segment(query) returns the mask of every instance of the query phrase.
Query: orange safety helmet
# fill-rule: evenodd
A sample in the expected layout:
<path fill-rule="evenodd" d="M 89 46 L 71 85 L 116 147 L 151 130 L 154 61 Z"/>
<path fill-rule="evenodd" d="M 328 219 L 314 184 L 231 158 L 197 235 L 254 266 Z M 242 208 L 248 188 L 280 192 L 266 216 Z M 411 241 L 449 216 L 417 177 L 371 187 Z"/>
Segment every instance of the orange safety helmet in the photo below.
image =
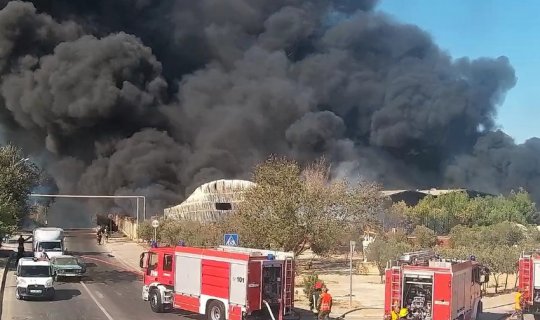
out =
<path fill-rule="evenodd" d="M 321 289 L 323 287 L 323 283 L 321 281 L 317 281 L 315 284 L 315 289 Z"/>

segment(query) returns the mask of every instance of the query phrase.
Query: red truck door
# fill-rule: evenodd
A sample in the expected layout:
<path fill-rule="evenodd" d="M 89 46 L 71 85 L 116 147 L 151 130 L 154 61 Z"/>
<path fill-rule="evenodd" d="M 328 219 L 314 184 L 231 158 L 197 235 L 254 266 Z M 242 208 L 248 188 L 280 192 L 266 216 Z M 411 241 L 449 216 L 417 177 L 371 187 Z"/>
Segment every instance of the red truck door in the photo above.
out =
<path fill-rule="evenodd" d="M 160 283 L 167 285 L 171 285 L 172 286 L 174 282 L 173 271 L 173 265 L 174 255 L 171 253 L 164 253 L 161 258 L 162 262 L 159 267 L 163 270 L 159 270 L 160 278 L 159 276 Z"/>
<path fill-rule="evenodd" d="M 262 274 L 262 265 L 261 261 L 250 261 L 248 267 L 247 297 L 248 298 L 247 307 L 248 312 L 261 309 L 261 305 L 262 301 L 261 293 L 262 287 L 261 288 Z"/>
<path fill-rule="evenodd" d="M 154 252 L 148 252 L 148 262 L 146 270 L 144 277 L 144 283 L 148 285 L 149 284 L 153 282 L 158 281 L 158 264 L 159 259 L 158 258 L 158 254 Z"/>
<path fill-rule="evenodd" d="M 451 319 L 451 305 L 452 279 L 452 275 L 447 273 L 435 273 L 434 278 L 433 308 L 433 315 L 436 315 L 436 319 L 441 320 Z"/>

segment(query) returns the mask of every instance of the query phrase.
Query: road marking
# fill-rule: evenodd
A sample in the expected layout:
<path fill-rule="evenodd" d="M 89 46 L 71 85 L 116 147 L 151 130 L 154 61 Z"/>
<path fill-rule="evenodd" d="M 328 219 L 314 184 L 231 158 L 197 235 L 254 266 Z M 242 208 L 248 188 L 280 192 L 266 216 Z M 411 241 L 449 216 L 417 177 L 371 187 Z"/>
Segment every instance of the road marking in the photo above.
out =
<path fill-rule="evenodd" d="M 104 299 L 103 293 L 102 295 L 99 291 L 96 291 L 96 293 L 99 297 L 100 299 Z"/>
<path fill-rule="evenodd" d="M 114 320 L 112 317 L 106 310 L 99 302 L 94 296 L 86 285 L 81 281 L 80 280 L 81 285 L 82 285 L 99 308 L 105 315 L 109 320 Z"/>

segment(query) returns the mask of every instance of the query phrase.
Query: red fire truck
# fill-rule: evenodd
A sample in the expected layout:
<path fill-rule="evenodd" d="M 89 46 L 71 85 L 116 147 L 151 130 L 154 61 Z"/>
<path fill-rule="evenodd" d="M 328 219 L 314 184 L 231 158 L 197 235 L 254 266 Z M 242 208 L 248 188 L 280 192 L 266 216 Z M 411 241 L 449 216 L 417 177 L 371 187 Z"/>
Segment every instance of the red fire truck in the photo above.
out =
<path fill-rule="evenodd" d="M 472 256 L 470 260 L 453 260 L 441 259 L 431 251 L 418 251 L 404 254 L 398 261 L 389 263 L 385 273 L 385 302 L 384 306 L 385 318 L 390 319 L 392 309 L 396 306 L 400 308 L 407 308 L 408 314 L 407 319 L 430 320 L 469 320 L 478 319 L 478 315 L 482 312 L 481 291 L 481 285 L 489 280 L 489 270 L 477 262 Z"/>
<path fill-rule="evenodd" d="M 518 264 L 518 287 L 522 292 L 524 303 L 523 314 L 528 316 L 524 318 L 535 318 L 530 315 L 540 315 L 540 250 L 529 252 L 525 252 L 521 254 Z"/>
<path fill-rule="evenodd" d="M 294 270 L 293 254 L 291 253 L 236 247 L 221 246 L 217 248 L 203 248 L 179 246 L 153 248 L 141 254 L 140 265 L 144 274 L 144 285 L 142 291 L 142 300 L 149 301 L 152 311 L 160 313 L 176 308 L 205 315 L 210 320 L 238 320 L 260 316 L 266 319 L 281 320 L 296 317 L 293 310 Z"/>

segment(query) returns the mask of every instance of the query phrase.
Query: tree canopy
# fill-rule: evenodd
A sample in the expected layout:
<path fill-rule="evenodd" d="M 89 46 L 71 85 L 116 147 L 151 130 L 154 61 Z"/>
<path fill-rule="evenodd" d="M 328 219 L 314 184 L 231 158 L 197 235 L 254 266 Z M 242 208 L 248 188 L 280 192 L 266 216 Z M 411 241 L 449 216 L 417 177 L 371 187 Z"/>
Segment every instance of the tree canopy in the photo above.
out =
<path fill-rule="evenodd" d="M 416 206 L 408 208 L 407 215 L 414 225 L 423 225 L 433 230 L 438 234 L 448 234 L 453 227 L 458 225 L 469 226 L 483 226 L 496 224 L 505 221 L 514 222 L 522 224 L 536 223 L 538 218 L 535 205 L 526 191 L 521 189 L 516 192 L 512 191 L 508 196 L 491 196 L 470 198 L 466 192 L 453 192 L 437 196 L 428 196 L 422 199 Z"/>
<path fill-rule="evenodd" d="M 245 201 L 240 204 L 238 212 L 231 218 L 245 245 L 289 251 L 299 254 L 309 247 L 316 253 L 325 255 L 341 243 L 350 238 L 350 234 L 374 223 L 376 215 L 385 209 L 379 185 L 373 183 L 360 181 L 354 183 L 341 179 L 330 179 L 330 166 L 323 158 L 302 169 L 298 163 L 286 158 L 273 156 L 255 167 L 253 181 L 257 184 L 245 192 Z"/>
<path fill-rule="evenodd" d="M 40 172 L 39 168 L 25 157 L 20 149 L 10 145 L 0 147 L 0 232 L 2 235 L 13 231 L 22 217 L 27 213 L 29 207 L 28 202 L 29 195 L 32 189 L 40 183 Z"/>

